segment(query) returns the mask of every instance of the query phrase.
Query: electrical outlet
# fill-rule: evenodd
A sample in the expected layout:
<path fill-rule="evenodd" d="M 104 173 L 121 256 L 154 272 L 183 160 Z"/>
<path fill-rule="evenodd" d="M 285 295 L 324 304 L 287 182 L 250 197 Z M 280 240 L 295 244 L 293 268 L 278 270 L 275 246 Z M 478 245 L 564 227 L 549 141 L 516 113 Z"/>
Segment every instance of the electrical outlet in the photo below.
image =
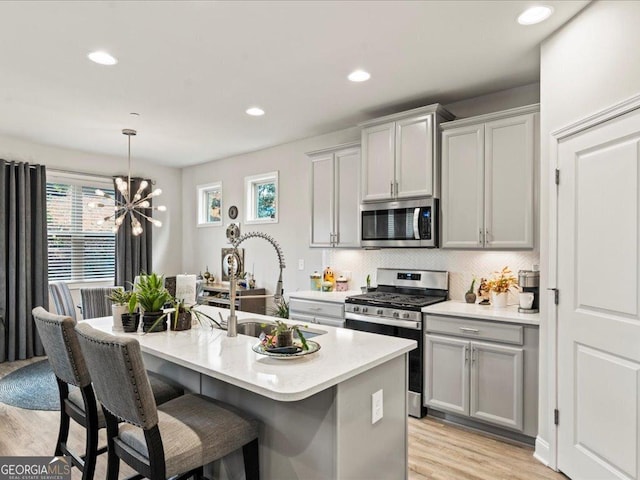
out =
<path fill-rule="evenodd" d="M 298 269 L 300 270 L 304 270 L 304 259 L 299 259 L 298 262 Z"/>
<path fill-rule="evenodd" d="M 374 424 L 383 418 L 383 390 L 381 389 L 371 395 L 372 399 L 372 424 Z"/>

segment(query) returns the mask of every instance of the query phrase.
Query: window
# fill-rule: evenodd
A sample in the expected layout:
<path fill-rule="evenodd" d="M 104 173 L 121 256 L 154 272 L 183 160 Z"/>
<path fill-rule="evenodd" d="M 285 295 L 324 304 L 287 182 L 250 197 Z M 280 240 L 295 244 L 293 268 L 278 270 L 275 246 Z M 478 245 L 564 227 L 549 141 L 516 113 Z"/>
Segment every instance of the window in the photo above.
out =
<path fill-rule="evenodd" d="M 49 172 L 47 180 L 46 192 L 47 202 L 48 264 L 49 281 L 68 280 L 77 281 L 93 279 L 106 279 L 113 278 L 115 274 L 115 235 L 112 230 L 114 224 L 113 220 L 98 225 L 98 220 L 103 220 L 109 209 L 93 209 L 88 206 L 89 202 L 103 203 L 108 207 L 114 207 L 113 200 L 95 195 L 95 189 L 100 188 L 113 198 L 114 194 L 113 185 L 110 179 L 102 179 L 69 174 L 58 174 Z"/>
<path fill-rule="evenodd" d="M 219 226 L 222 225 L 222 183 L 219 182 L 197 186 L 198 202 L 198 226 L 208 226 L 215 225 Z"/>
<path fill-rule="evenodd" d="M 246 217 L 246 223 L 250 224 L 265 223 L 278 223 L 278 171 L 263 174 L 245 177 Z"/>

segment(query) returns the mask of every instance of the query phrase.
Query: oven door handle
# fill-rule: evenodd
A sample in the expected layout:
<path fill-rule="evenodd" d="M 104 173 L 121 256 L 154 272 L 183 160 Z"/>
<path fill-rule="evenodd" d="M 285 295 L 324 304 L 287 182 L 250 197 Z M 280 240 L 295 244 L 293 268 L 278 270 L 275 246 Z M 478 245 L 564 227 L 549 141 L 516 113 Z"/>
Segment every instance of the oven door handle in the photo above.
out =
<path fill-rule="evenodd" d="M 385 325 L 415 330 L 422 330 L 422 322 L 392 319 L 384 317 L 380 317 L 356 314 L 348 311 L 345 315 L 345 320 L 355 320 L 368 323 Z"/>
<path fill-rule="evenodd" d="M 420 240 L 419 220 L 421 208 L 417 206 L 414 210 L 413 221 L 413 227 L 414 239 L 419 240 Z"/>

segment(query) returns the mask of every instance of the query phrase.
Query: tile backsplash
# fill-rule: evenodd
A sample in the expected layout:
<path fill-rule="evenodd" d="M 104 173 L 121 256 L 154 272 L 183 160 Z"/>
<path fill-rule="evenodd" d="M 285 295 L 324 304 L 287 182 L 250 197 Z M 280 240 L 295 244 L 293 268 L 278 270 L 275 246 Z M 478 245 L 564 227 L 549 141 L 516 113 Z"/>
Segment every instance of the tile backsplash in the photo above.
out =
<path fill-rule="evenodd" d="M 366 275 L 371 274 L 371 284 L 376 285 L 376 269 L 380 267 L 437 270 L 445 270 L 449 272 L 449 282 L 450 298 L 454 300 L 463 300 L 473 278 L 489 277 L 493 273 L 508 265 L 516 277 L 520 269 L 528 270 L 539 263 L 539 254 L 538 250 L 528 251 L 466 251 L 435 249 L 407 249 L 353 250 L 326 249 L 323 253 L 323 268 L 330 265 L 337 273 L 346 272 L 351 273 L 350 288 L 357 289 L 366 283 Z M 477 292 L 478 281 L 475 288 Z"/>

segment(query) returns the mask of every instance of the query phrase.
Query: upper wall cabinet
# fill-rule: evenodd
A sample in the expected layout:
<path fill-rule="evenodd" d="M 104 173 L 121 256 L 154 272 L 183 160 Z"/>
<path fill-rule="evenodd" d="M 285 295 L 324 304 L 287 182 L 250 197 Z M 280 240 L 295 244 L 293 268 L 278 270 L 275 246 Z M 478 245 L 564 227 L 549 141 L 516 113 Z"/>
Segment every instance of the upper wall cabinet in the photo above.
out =
<path fill-rule="evenodd" d="M 442 124 L 442 244 L 442 248 L 481 249 L 517 249 L 534 248 L 534 169 L 538 159 L 539 105 L 523 107 Z"/>
<path fill-rule="evenodd" d="M 310 247 L 360 247 L 360 220 L 359 215 L 360 193 L 359 188 L 360 166 L 360 145 L 356 143 L 313 152 L 307 154 L 311 160 L 311 190 L 312 194 L 311 209 L 311 228 Z"/>
<path fill-rule="evenodd" d="M 437 104 L 372 120 L 361 124 L 362 130 L 362 201 L 392 200 L 417 197 L 439 196 L 439 146 L 438 135 L 440 122 L 453 119 L 453 115 Z"/>

